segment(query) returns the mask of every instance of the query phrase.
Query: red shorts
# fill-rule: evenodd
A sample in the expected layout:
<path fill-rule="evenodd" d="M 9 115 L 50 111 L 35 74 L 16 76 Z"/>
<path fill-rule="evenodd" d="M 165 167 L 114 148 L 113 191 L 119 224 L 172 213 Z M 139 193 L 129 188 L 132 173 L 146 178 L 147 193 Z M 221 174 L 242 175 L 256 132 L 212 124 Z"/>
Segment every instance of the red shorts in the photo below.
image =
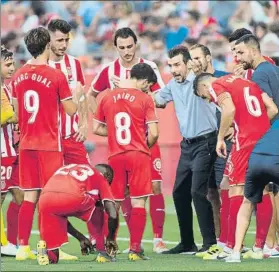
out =
<path fill-rule="evenodd" d="M 159 146 L 157 143 L 150 149 L 151 155 L 151 174 L 152 182 L 158 181 L 162 181 L 161 168 L 162 168 L 161 159 L 161 155 Z"/>
<path fill-rule="evenodd" d="M 89 195 L 85 197 L 81 197 L 69 194 L 56 192 L 42 192 L 39 201 L 39 209 L 40 229 L 41 239 L 46 241 L 47 249 L 53 249 L 61 247 L 64 244 L 68 242 L 67 227 L 67 217 L 72 216 L 76 217 L 86 222 L 90 220 L 95 209 L 95 200 L 91 197 Z"/>
<path fill-rule="evenodd" d="M 20 150 L 19 153 L 19 185 L 22 190 L 38 190 L 42 189 L 50 178 L 59 168 L 63 166 L 63 157 L 62 152 L 50 151 L 25 150 L 24 150 Z"/>
<path fill-rule="evenodd" d="M 9 189 L 14 188 L 19 188 L 19 176 L 18 157 L 13 156 L 15 157 L 9 157 L 1 158 L 1 191 L 2 193 L 6 193 Z"/>
<path fill-rule="evenodd" d="M 151 171 L 150 164 L 150 156 L 145 153 L 137 151 L 130 151 L 116 155 L 109 158 L 109 165 L 113 168 L 114 172 L 114 177 L 111 186 L 112 191 L 115 201 L 121 201 L 125 199 L 125 190 L 128 184 L 129 186 L 129 192 L 131 198 L 138 198 L 146 196 L 152 195 Z"/>
<path fill-rule="evenodd" d="M 225 166 L 224 176 L 228 176 L 230 186 L 240 185 L 244 185 L 245 183 L 246 175 L 246 171 L 248 167 L 248 161 L 252 151 L 255 145 L 251 145 L 237 151 L 235 145 L 233 145 L 231 152 L 227 160 L 226 167 Z"/>
<path fill-rule="evenodd" d="M 62 139 L 62 146 L 64 159 L 64 163 L 65 165 L 74 164 L 86 164 L 90 163 L 89 157 L 87 153 L 84 145 L 83 142 L 77 142 L 73 136 L 70 137 L 66 139 Z"/>

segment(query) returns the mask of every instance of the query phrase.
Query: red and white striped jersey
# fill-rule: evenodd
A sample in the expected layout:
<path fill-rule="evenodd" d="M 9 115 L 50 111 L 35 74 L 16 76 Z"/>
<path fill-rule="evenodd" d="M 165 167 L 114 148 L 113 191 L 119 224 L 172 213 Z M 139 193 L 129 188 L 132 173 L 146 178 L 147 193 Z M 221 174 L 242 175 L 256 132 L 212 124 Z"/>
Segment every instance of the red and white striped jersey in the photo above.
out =
<path fill-rule="evenodd" d="M 111 62 L 106 66 L 103 69 L 93 80 L 91 84 L 92 88 L 97 92 L 101 92 L 107 89 L 114 89 L 115 87 L 111 79 L 112 79 L 113 76 L 117 76 L 121 79 L 128 79 L 130 76 L 130 72 L 132 68 L 126 68 L 122 66 L 118 57 L 115 61 Z M 142 58 L 138 58 L 138 63 L 146 63 L 150 65 L 154 70 L 156 74 L 157 78 L 157 83 L 152 86 L 152 91 L 156 91 L 164 87 L 164 83 L 160 74 L 157 66 L 154 62 L 146 60 Z"/>
<path fill-rule="evenodd" d="M 79 60 L 72 56 L 65 54 L 62 60 L 58 62 L 56 62 L 49 60 L 49 65 L 54 68 L 61 70 L 65 75 L 68 80 L 69 86 L 72 92 L 76 87 L 78 81 L 79 82 L 84 86 L 85 82 L 83 74 Z M 78 115 L 77 113 L 73 116 L 72 117 L 65 113 L 63 108 L 61 105 L 61 133 L 63 138 L 68 138 L 78 130 Z"/>
<path fill-rule="evenodd" d="M 17 153 L 13 146 L 14 142 L 13 131 L 13 125 L 11 124 L 7 124 L 1 127 L 1 156 L 2 158 L 7 157 L 12 157 L 17 156 Z M 10 89 L 7 85 L 3 84 L 3 89 L 7 97 L 9 98 L 10 102 L 12 102 L 11 90 Z"/>

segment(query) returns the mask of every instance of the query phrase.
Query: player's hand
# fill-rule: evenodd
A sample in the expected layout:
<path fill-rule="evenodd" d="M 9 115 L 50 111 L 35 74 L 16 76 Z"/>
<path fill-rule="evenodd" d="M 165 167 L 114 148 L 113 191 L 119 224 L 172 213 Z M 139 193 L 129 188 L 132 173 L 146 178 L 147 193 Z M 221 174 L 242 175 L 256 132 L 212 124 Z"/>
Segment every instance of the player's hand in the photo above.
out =
<path fill-rule="evenodd" d="M 125 88 L 121 86 L 120 85 L 120 78 L 114 75 L 111 79 L 111 80 L 113 83 L 115 88 Z"/>
<path fill-rule="evenodd" d="M 235 76 L 236 75 L 238 77 L 239 77 L 243 78 L 245 74 L 245 71 L 242 64 L 240 63 L 238 64 L 234 67 L 234 68 L 233 72 Z"/>
<path fill-rule="evenodd" d="M 230 141 L 234 142 L 234 128 L 232 127 L 230 127 L 225 136 L 226 141 L 227 140 L 231 140 Z"/>
<path fill-rule="evenodd" d="M 226 144 L 224 140 L 218 140 L 217 142 L 216 149 L 217 155 L 222 158 L 226 158 L 227 156 L 227 151 Z"/>
<path fill-rule="evenodd" d="M 84 125 L 80 125 L 82 126 L 79 126 L 78 130 L 74 135 L 74 139 L 75 137 L 77 142 L 82 142 L 86 140 L 87 139 L 88 131 L 88 126 Z"/>
<path fill-rule="evenodd" d="M 189 60 L 187 64 L 188 68 L 188 69 L 192 70 L 195 74 L 196 75 L 198 75 L 202 73 L 202 64 L 201 66 L 200 62 L 197 61 Z"/>
<path fill-rule="evenodd" d="M 107 238 L 105 246 L 107 254 L 112 257 L 115 257 L 117 253 L 118 249 L 118 245 L 117 245 L 116 241 L 112 240 L 108 240 Z"/>
<path fill-rule="evenodd" d="M 95 250 L 93 245 L 92 244 L 89 239 L 85 238 L 81 240 L 80 243 L 81 251 L 82 255 L 85 255 L 94 254 Z"/>

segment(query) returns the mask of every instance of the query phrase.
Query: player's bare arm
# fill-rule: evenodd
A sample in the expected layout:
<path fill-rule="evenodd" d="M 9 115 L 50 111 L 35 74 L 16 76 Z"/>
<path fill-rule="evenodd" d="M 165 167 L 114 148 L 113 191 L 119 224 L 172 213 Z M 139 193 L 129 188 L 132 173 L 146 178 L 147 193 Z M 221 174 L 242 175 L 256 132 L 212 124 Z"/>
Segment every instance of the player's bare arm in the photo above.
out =
<path fill-rule="evenodd" d="M 97 107 L 97 101 L 96 97 L 98 96 L 98 92 L 94 90 L 95 89 L 91 86 L 89 90 L 88 91 L 86 97 L 87 95 L 88 106 L 88 110 L 92 112 L 92 114 L 95 114 Z"/>
<path fill-rule="evenodd" d="M 106 137 L 108 134 L 107 127 L 106 125 L 95 120 L 93 120 L 93 133 L 99 136 L 101 136 Z"/>
<path fill-rule="evenodd" d="M 75 92 L 73 93 L 73 97 L 68 99 L 62 100 L 61 102 L 63 107 L 65 111 L 68 115 L 72 116 L 77 112 L 79 103 L 81 103 L 84 101 L 85 97 L 85 96 L 83 93 L 83 88 L 77 88 Z"/>
<path fill-rule="evenodd" d="M 78 103 L 78 109 L 77 109 L 79 117 L 78 127 L 78 131 L 76 132 L 74 136 L 76 139 L 76 141 L 85 141 L 87 137 L 88 133 L 88 104 L 87 97 L 84 95 L 83 94 L 84 99 Z M 82 93 L 84 89 L 80 82 L 79 83 L 78 81 L 77 86 L 75 91 L 80 88 Z"/>
<path fill-rule="evenodd" d="M 148 130 L 147 143 L 149 148 L 151 148 L 157 141 L 159 137 L 159 127 L 157 122 L 151 122 L 153 123 L 148 123 Z"/>
<path fill-rule="evenodd" d="M 221 108 L 222 115 L 221 116 L 221 120 L 220 127 L 218 135 L 218 140 L 216 148 L 216 151 L 219 157 L 226 158 L 227 154 L 226 145 L 224 140 L 228 131 L 232 125 L 234 119 L 235 111 L 235 107 L 229 93 L 226 92 L 218 96 L 218 104 Z"/>
<path fill-rule="evenodd" d="M 82 255 L 87 255 L 94 252 L 92 243 L 91 243 L 89 239 L 85 237 L 85 236 L 72 226 L 72 225 L 68 220 L 67 225 L 67 229 L 68 233 L 72 235 L 74 237 L 80 242 L 81 251 Z"/>
<path fill-rule="evenodd" d="M 267 110 L 267 114 L 270 120 L 272 120 L 278 113 L 278 109 L 275 103 L 274 103 L 272 98 L 268 96 L 268 94 L 263 92 L 262 94 L 262 98 L 265 106 Z"/>

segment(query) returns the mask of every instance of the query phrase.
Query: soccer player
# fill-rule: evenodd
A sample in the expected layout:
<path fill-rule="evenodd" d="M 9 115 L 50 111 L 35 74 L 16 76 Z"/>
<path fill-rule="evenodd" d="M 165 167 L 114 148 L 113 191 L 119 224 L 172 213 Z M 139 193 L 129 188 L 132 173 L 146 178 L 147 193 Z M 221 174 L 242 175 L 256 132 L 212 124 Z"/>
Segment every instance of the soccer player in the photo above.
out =
<path fill-rule="evenodd" d="M 245 69 L 249 69 L 249 68 L 254 70 L 251 80 L 258 84 L 258 86 L 272 98 L 277 106 L 279 108 L 279 94 L 278 90 L 279 80 L 279 67 L 271 64 L 266 59 L 261 53 L 259 41 L 255 36 L 251 35 L 246 35 L 241 38 L 236 42 L 235 47 L 237 60 L 241 63 Z M 273 252 L 273 253 L 278 254 L 276 248 L 278 244 L 276 240 L 276 219 L 276 214 L 275 212 L 273 223 L 270 230 L 268 239 L 264 248 L 264 252 L 266 256 Z M 279 118 L 279 114 L 272 120 L 272 123 L 278 122 Z M 278 194 L 274 196 L 275 206 L 278 201 L 279 197 Z M 279 208 L 277 204 L 277 217 L 279 217 Z"/>
<path fill-rule="evenodd" d="M 94 225 L 94 221 L 101 221 L 98 225 L 99 236 L 103 236 L 102 231 L 103 218 L 96 210 L 104 208 L 109 217 L 108 223 L 109 233 L 106 242 L 106 248 L 108 252 L 112 248 L 115 254 L 117 249 L 117 245 L 115 241 L 115 235 L 118 225 L 117 213 L 111 190 L 109 186 L 113 179 L 113 170 L 109 165 L 101 164 L 97 165 L 93 168 L 88 165 L 84 165 L 72 164 L 59 168 L 50 179 L 42 191 L 39 203 L 39 214 L 41 229 L 41 237 L 42 241 L 38 243 L 38 253 L 37 260 L 40 265 L 46 265 L 50 263 L 57 263 L 59 260 L 59 248 L 64 244 L 68 242 L 67 227 L 67 216 L 73 216 Z M 110 261 L 114 259 L 105 252 L 104 238 L 97 244 L 97 248 L 100 252 L 96 260 L 99 262 Z M 43 248 L 47 248 L 47 251 L 43 253 Z M 88 248 L 84 247 L 85 253 Z"/>
<path fill-rule="evenodd" d="M 254 206 L 262 202 L 263 196 L 263 190 L 268 183 L 272 180 L 275 184 L 279 185 L 279 140 L 279 123 L 278 121 L 273 124 L 271 129 L 258 141 L 250 156 L 245 185 L 244 190 L 244 195 L 245 197 L 240 209 L 237 217 L 236 240 L 234 250 L 228 261 L 233 262 L 240 262 L 240 254 L 241 248 L 244 238 L 249 226 Z M 279 247 L 274 247 L 270 255 L 275 257 L 279 257 Z"/>
<path fill-rule="evenodd" d="M 13 103 L 19 122 L 20 134 L 19 159 L 19 171 L 20 177 L 19 181 L 20 187 L 24 192 L 24 200 L 21 206 L 19 214 L 18 231 L 19 248 L 16 255 L 16 260 L 36 259 L 36 256 L 31 252 L 29 244 L 29 239 L 32 227 L 35 208 L 42 188 L 57 169 L 63 165 L 59 118 L 60 114 L 60 103 L 67 114 L 72 115 L 76 113 L 78 101 L 82 98 L 82 93 L 78 92 L 72 95 L 64 74 L 58 70 L 48 66 L 48 62 L 50 51 L 50 36 L 48 31 L 43 26 L 29 31 L 24 38 L 26 46 L 32 57 L 31 61 L 19 69 L 14 76 Z"/>
<path fill-rule="evenodd" d="M 71 26 L 67 21 L 59 19 L 49 21 L 48 28 L 51 37 L 50 50 L 49 65 L 54 68 L 61 70 L 67 78 L 69 87 L 72 93 L 77 92 L 79 89 L 84 87 L 85 83 L 84 78 L 79 60 L 70 55 L 66 54 L 70 39 Z M 73 164 L 86 164 L 90 163 L 88 154 L 83 143 L 87 139 L 88 123 L 88 107 L 86 98 L 84 95 L 84 100 L 79 103 L 79 107 L 76 114 L 72 116 L 68 115 L 61 107 L 61 124 L 62 146 L 64 161 L 64 165 Z M 77 256 L 70 255 L 60 250 L 60 260 L 77 260 Z M 93 231 L 88 228 L 89 233 Z"/>
<path fill-rule="evenodd" d="M 73 93 L 77 91 L 77 88 L 80 88 L 85 85 L 84 78 L 79 60 L 70 55 L 66 54 L 66 51 L 68 47 L 70 38 L 71 25 L 64 20 L 58 19 L 54 19 L 48 25 L 48 30 L 50 33 L 51 40 L 50 47 L 50 52 L 49 65 L 54 68 L 61 70 L 66 77 L 71 91 Z M 79 105 L 78 112 L 73 116 L 68 115 L 62 108 L 61 113 L 62 126 L 61 127 L 64 162 L 66 165 L 74 163 L 77 164 L 86 164 L 89 162 L 83 141 L 87 138 L 88 122 L 88 117 L 87 113 L 88 109 L 86 98 Z"/>
<path fill-rule="evenodd" d="M 228 256 L 235 244 L 235 238 L 236 220 L 238 212 L 243 200 L 243 192 L 245 180 L 245 176 L 249 157 L 256 143 L 270 127 L 270 120 L 274 118 L 277 113 L 277 107 L 269 96 L 265 93 L 253 82 L 230 75 L 217 79 L 208 73 L 203 73 L 196 78 L 194 84 L 195 94 L 206 100 L 214 102 L 221 107 L 221 121 L 216 149 L 218 156 L 225 158 L 227 157 L 226 145 L 224 140 L 225 134 L 232 124 L 234 124 L 235 132 L 235 143 L 232 148 L 229 158 L 228 158 L 225 171 L 229 178 L 230 182 L 230 187 L 229 191 L 230 197 L 229 224 L 227 243 L 222 253 L 222 258 Z M 257 206 L 257 212 L 256 247 L 263 247 L 265 242 L 266 237 L 272 216 L 272 205 L 268 192 L 265 192 L 265 196 L 262 203 Z"/>
<path fill-rule="evenodd" d="M 5 122 L 1 122 L 1 206 L 3 203 L 8 191 L 12 193 L 13 199 L 10 203 L 7 212 L 7 244 L 3 243 L 1 247 L 1 255 L 15 256 L 16 252 L 17 239 L 18 215 L 21 204 L 23 200 L 23 192 L 19 188 L 18 158 L 16 148 L 14 147 L 13 124 L 17 122 L 16 118 L 14 118 L 14 112 L 12 107 L 11 90 L 9 86 L 4 83 L 4 80 L 11 78 L 15 70 L 13 53 L 1 45 L 1 114 L 8 110 L 12 114 L 6 115 Z M 1 234 L 1 243 L 5 233 L 1 225 L 1 231 L 3 231 L 3 237 Z M 4 104 L 3 98 L 5 102 Z"/>
<path fill-rule="evenodd" d="M 130 88 L 118 88 L 106 95 L 101 101 L 98 107 L 94 118 L 93 131 L 96 134 L 102 136 L 108 136 L 109 162 L 114 171 L 114 181 L 111 188 L 119 211 L 121 203 L 125 198 L 125 192 L 126 186 L 129 186 L 132 208 L 130 220 L 130 245 L 129 260 L 142 260 L 146 259 L 141 248 L 141 242 L 146 222 L 146 215 L 145 204 L 148 196 L 152 195 L 152 190 L 150 160 L 150 148 L 155 144 L 159 136 L 157 120 L 154 103 L 151 97 L 145 93 L 158 80 L 152 67 L 145 63 L 140 63 L 133 66 L 131 70 L 131 75 Z M 146 140 L 146 129 L 148 132 Z"/>
<path fill-rule="evenodd" d="M 119 86 L 121 80 L 128 79 L 130 76 L 131 70 L 134 65 L 138 63 L 147 63 L 152 67 L 157 77 L 157 82 L 151 87 L 151 91 L 155 92 L 164 86 L 164 84 L 157 66 L 154 62 L 143 59 L 136 56 L 137 42 L 137 37 L 133 31 L 129 28 L 121 28 L 116 31 L 114 37 L 114 44 L 119 56 L 119 58 L 107 65 L 93 80 L 89 93 L 90 106 L 93 113 L 96 111 L 96 98 L 99 93 L 108 89 L 113 89 Z M 150 202 L 150 212 L 152 223 L 154 239 L 153 241 L 154 245 L 153 250 L 154 252 L 161 253 L 167 249 L 162 239 L 163 235 L 163 229 L 165 218 L 165 207 L 164 198 L 162 194 L 161 187 L 162 178 L 161 173 L 161 156 L 159 146 L 157 143 L 151 148 L 151 157 L 152 185 L 154 195 L 150 196 L 149 200 Z M 130 230 L 131 200 L 128 196 L 122 204 L 122 211 L 129 230 Z"/>
<path fill-rule="evenodd" d="M 241 38 L 246 35 L 251 35 L 252 33 L 251 31 L 245 28 L 241 28 L 236 30 L 229 36 L 229 41 L 231 49 L 234 59 L 233 61 L 235 62 L 234 72 L 235 74 L 243 77 L 250 80 L 252 79 L 253 71 L 254 73 L 253 69 L 249 68 L 250 69 L 245 68 L 241 62 L 239 62 L 236 56 L 235 47 L 236 42 Z M 263 56 L 265 60 L 271 63 L 271 64 L 275 64 L 275 63 L 272 59 L 267 56 Z"/>
<path fill-rule="evenodd" d="M 219 238 L 218 244 L 227 238 L 227 218 L 229 206 L 228 187 L 221 186 L 221 198 L 222 202 L 221 213 L 221 218 L 220 215 L 220 198 L 218 190 L 220 187 L 221 183 L 224 184 L 223 178 L 224 179 L 228 177 L 223 177 L 226 161 L 224 158 L 217 157 L 214 167 L 214 171 L 210 179 L 208 191 L 208 197 L 212 205 L 213 211 L 216 237 Z M 212 58 L 210 50 L 205 46 L 201 44 L 194 44 L 189 50 L 189 52 L 193 61 L 198 63 L 201 68 L 201 72 L 205 72 L 213 74 L 214 77 L 218 78 L 226 75 L 229 73 L 219 70 L 215 70 L 212 63 Z M 220 111 L 216 108 L 216 114 L 218 122 L 218 128 L 220 125 L 221 115 Z M 228 152 L 229 152 L 231 148 L 231 143 L 226 137 L 227 141 L 226 141 Z M 231 130 L 231 137 L 233 134 L 233 129 L 229 129 Z M 221 224 L 221 236 L 220 233 L 220 222 Z M 210 248 L 215 251 L 216 247 Z M 203 259 L 206 259 L 205 255 Z"/>

